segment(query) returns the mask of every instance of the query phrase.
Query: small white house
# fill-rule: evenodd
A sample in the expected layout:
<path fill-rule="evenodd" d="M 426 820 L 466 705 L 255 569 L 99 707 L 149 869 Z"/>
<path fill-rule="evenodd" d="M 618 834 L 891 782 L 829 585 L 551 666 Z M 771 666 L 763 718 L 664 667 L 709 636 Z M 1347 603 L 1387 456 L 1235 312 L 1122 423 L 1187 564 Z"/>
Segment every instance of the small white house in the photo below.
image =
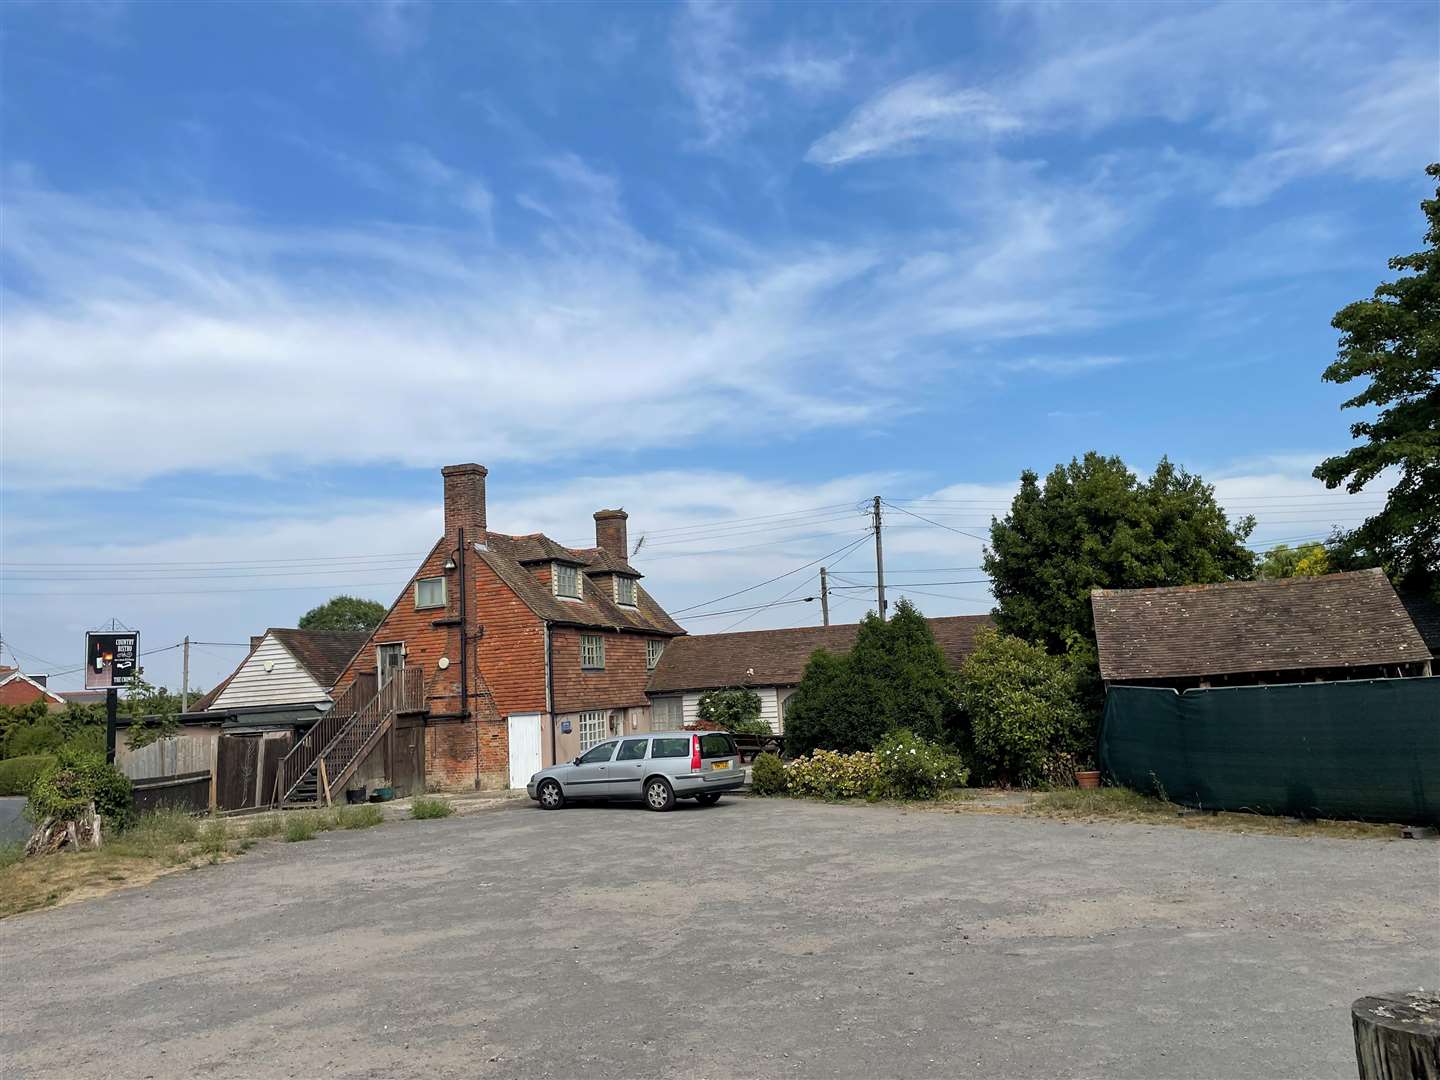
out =
<path fill-rule="evenodd" d="M 743 686 L 754 691 L 761 700 L 761 718 L 778 734 L 783 734 L 786 703 L 796 690 L 812 653 L 821 648 L 837 653 L 849 652 L 858 631 L 858 624 L 688 636 L 672 639 L 659 659 L 646 690 L 652 704 L 651 730 L 679 728 L 697 722 L 700 697 L 709 690 Z M 988 614 L 927 619 L 937 642 L 953 666 L 958 666 L 973 650 L 977 633 L 994 625 Z"/>
<path fill-rule="evenodd" d="M 310 711 L 326 711 L 332 702 L 331 690 L 342 671 L 369 636 L 366 632 L 323 632 L 278 628 L 272 628 L 251 640 L 251 651 L 231 675 L 191 707 L 193 712 L 229 712 L 280 707 L 310 707 Z"/>

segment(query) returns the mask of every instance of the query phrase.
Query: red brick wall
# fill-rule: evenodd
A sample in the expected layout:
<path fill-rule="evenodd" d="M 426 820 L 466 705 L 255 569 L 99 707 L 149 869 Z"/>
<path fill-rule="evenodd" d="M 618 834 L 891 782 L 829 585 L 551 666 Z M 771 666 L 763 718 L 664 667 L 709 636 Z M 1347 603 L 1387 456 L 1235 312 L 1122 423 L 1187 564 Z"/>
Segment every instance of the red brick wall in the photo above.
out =
<path fill-rule="evenodd" d="M 616 708 L 648 705 L 645 689 L 649 676 L 645 661 L 646 638 L 637 634 L 582 630 L 570 627 L 555 627 L 552 631 L 555 707 L 556 714 L 601 708 Z M 580 637 L 582 633 L 597 633 L 605 639 L 605 671 L 582 671 L 580 664 Z"/>
<path fill-rule="evenodd" d="M 0 687 L 0 705 L 7 706 L 19 706 L 29 704 L 38 700 L 51 701 L 44 692 L 25 680 L 16 678 Z"/>

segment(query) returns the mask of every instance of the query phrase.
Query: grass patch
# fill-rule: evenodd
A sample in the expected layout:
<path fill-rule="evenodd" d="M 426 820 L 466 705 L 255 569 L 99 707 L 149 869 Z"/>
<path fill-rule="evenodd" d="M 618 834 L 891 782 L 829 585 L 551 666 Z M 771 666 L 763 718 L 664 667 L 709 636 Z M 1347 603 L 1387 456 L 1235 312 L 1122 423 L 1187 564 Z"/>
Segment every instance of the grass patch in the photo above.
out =
<path fill-rule="evenodd" d="M 1244 812 L 1193 813 L 1173 803 L 1126 788 L 1108 786 L 1096 789 L 1062 789 L 1038 794 L 1024 811 L 1031 815 L 1074 820 L 1109 820 L 1174 825 L 1191 828 L 1275 835 L 1378 839 L 1398 839 L 1397 825 L 1323 819 L 1306 820 Z"/>
<path fill-rule="evenodd" d="M 4 870 L 21 860 L 24 855 L 24 843 L 17 841 L 0 845 L 0 870 Z"/>
<path fill-rule="evenodd" d="M 453 807 L 448 801 L 420 796 L 414 799 L 411 810 L 411 818 L 419 820 L 445 818 L 450 816 L 455 812 Z"/>
<path fill-rule="evenodd" d="M 361 804 L 336 808 L 334 814 L 337 826 L 342 829 L 353 830 L 369 828 L 382 824 L 385 819 L 384 814 L 380 807 L 372 804 Z"/>
<path fill-rule="evenodd" d="M 284 823 L 284 841 L 289 842 L 301 842 L 313 839 L 321 831 L 321 825 L 318 813 L 313 811 L 300 811 L 289 814 Z"/>
<path fill-rule="evenodd" d="M 246 837 L 256 839 L 278 836 L 284 829 L 284 822 L 279 814 L 270 813 L 250 820 L 246 823 L 245 830 Z"/>

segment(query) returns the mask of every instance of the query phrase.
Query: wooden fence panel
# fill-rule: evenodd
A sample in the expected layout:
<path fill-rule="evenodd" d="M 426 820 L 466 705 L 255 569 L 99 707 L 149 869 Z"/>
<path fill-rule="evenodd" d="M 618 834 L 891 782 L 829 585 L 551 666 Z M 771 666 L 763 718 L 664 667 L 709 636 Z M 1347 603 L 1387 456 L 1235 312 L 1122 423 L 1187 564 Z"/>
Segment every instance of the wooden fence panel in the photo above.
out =
<path fill-rule="evenodd" d="M 261 746 L 261 739 L 258 735 L 246 736 L 221 735 L 217 742 L 217 804 L 221 810 L 236 810 L 255 806 Z"/>

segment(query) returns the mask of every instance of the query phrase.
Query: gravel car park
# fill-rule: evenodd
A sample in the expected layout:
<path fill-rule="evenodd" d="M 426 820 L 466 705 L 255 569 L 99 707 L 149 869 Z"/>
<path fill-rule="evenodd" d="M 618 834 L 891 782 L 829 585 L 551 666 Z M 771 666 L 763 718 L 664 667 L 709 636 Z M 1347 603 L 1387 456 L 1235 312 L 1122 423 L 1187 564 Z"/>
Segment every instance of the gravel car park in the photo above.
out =
<path fill-rule="evenodd" d="M 638 803 L 539 813 L 523 802 L 468 817 L 392 823 L 364 833 L 328 833 L 307 844 L 264 843 L 238 861 L 167 877 L 147 887 L 0 922 L 0 1050 L 6 1078 L 537 1077 L 1353 1077 L 1348 1002 L 1366 992 L 1440 983 L 1436 848 L 1429 842 L 1309 839 L 746 798 L 652 815 Z"/>

